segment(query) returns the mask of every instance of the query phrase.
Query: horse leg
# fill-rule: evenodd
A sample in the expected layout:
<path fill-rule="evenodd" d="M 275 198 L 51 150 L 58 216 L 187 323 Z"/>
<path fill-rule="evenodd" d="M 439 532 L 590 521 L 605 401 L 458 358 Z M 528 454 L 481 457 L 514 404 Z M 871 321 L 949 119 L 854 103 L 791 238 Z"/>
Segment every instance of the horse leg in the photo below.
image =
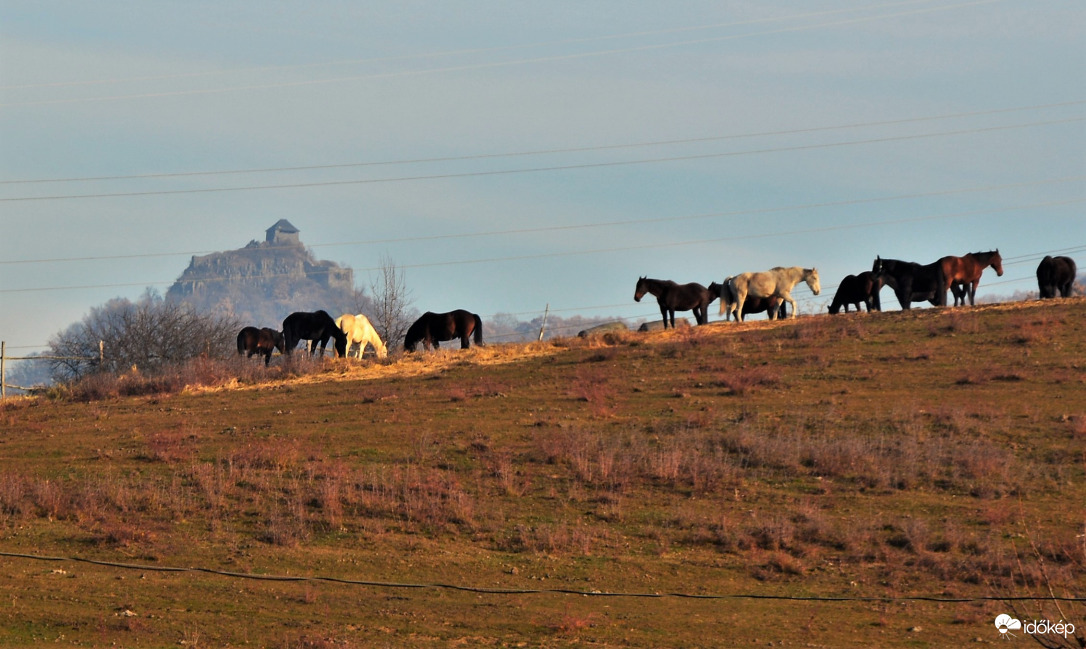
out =
<path fill-rule="evenodd" d="M 737 287 L 736 292 L 736 309 L 735 313 L 737 322 L 744 322 L 743 314 L 743 310 L 748 291 L 747 287 Z"/>
<path fill-rule="evenodd" d="M 979 278 L 971 283 L 968 287 L 970 306 L 975 306 L 975 295 L 976 289 L 979 284 Z M 964 297 L 963 299 L 963 306 L 964 304 Z"/>
<path fill-rule="evenodd" d="M 466 333 L 460 337 L 461 345 L 461 349 L 470 349 L 470 333 Z"/>
<path fill-rule="evenodd" d="M 912 294 L 911 281 L 907 280 L 899 281 L 895 292 L 902 310 L 909 310 L 911 307 L 911 298 Z"/>

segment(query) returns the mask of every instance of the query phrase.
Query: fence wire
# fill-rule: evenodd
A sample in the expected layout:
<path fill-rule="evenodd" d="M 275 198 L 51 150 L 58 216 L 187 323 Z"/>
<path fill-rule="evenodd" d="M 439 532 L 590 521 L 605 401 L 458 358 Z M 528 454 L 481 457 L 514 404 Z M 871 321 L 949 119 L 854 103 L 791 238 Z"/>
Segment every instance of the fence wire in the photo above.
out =
<path fill-rule="evenodd" d="M 758 600 L 836 602 L 921 602 L 954 603 L 1038 601 L 1069 602 L 1086 602 L 1086 597 L 1049 595 L 1045 596 L 983 596 L 953 597 L 920 595 L 904 596 L 840 596 L 761 594 L 749 593 L 705 594 L 678 592 L 623 592 L 561 588 L 492 588 L 435 582 L 427 583 L 395 582 L 363 580 L 323 576 L 297 576 L 233 572 L 203 567 L 179 567 L 115 562 L 79 557 L 62 557 L 0 551 L 0 557 L 17 558 L 41 561 L 82 563 L 112 568 L 150 572 L 185 573 L 199 573 L 246 580 L 284 582 L 320 582 L 385 589 L 436 589 L 492 595 L 534 595 L 547 594 L 610 598 L 639 598 L 656 599 L 669 598 L 703 600 Z"/>

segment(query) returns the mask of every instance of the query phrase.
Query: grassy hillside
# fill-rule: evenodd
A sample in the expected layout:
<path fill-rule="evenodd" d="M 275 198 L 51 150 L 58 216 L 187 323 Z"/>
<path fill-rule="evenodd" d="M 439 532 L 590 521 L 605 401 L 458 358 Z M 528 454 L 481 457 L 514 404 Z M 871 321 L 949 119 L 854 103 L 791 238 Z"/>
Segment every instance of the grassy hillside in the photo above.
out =
<path fill-rule="evenodd" d="M 1086 472 L 1086 300 L 813 318 L 784 322 L 725 323 L 664 333 L 626 334 L 392 358 L 386 363 L 328 361 L 314 377 L 243 382 L 230 388 L 88 402 L 20 400 L 0 406 L 0 601 L 0 646 L 24 646 L 38 642 L 100 646 L 438 647 L 469 646 L 716 647 L 720 646 L 939 647 L 999 641 L 995 615 L 1070 621 L 1086 634 L 1086 605 L 1071 603 L 912 600 L 911 596 L 958 599 L 1085 592 Z M 843 601 L 577 595 L 559 592 L 847 598 Z M 347 580 L 258 581 L 220 572 Z M 543 592 L 504 594 L 412 585 L 421 584 Z M 66 558 L 49 562 L 11 554 Z"/>

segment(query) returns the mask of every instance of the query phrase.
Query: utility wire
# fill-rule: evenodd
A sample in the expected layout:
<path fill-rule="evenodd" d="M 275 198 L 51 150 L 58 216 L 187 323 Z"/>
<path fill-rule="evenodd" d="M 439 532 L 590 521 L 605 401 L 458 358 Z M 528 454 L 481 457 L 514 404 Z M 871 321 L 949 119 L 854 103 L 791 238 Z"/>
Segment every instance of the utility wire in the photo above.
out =
<path fill-rule="evenodd" d="M 526 49 L 611 40 L 707 30 L 795 20 L 862 11 L 868 11 L 924 4 L 930 4 L 932 0 L 911 0 L 907 2 L 898 2 L 879 5 L 823 11 L 733 22 L 669 28 L 658 30 L 633 32 L 580 38 L 564 39 L 559 41 L 530 43 L 484 48 L 475 48 L 416 54 L 273 66 L 263 66 L 239 69 L 231 69 L 126 78 L 77 81 L 66 81 L 0 86 L 0 90 L 13 90 L 98 85 L 181 79 L 275 71 L 289 71 L 352 65 L 439 58 L 472 54 L 481 54 L 520 49 Z"/>
<path fill-rule="evenodd" d="M 785 231 L 700 239 L 665 243 L 657 242 L 645 245 L 511 256 L 410 264 L 400 265 L 404 269 L 414 269 L 553 258 L 652 249 L 668 248 L 798 235 L 867 228 L 943 219 L 950 219 L 1009 212 L 1046 207 L 1062 206 L 1086 202 L 1086 198 L 1066 200 L 993 209 L 976 210 L 954 213 L 830 226 Z M 145 282 L 54 287 L 18 288 L 0 288 L 0 294 L 45 291 L 126 287 L 156 285 L 171 285 L 178 281 L 185 283 L 197 282 L 230 281 L 230 278 L 208 277 L 204 278 L 183 278 L 171 281 Z M 287 275 L 281 274 L 248 276 L 246 280 L 269 279 Z M 371 272 L 380 271 L 381 267 L 358 268 L 356 272 Z M 332 272 L 341 269 L 333 268 L 326 271 L 314 271 L 315 273 Z"/>
<path fill-rule="evenodd" d="M 1049 104 L 920 117 L 762 132 L 593 146 L 546 149 L 516 152 L 494 153 L 379 161 L 255 168 L 245 169 L 156 173 L 14 180 L 0 180 L 0 185 L 135 180 L 289 172 L 437 163 L 575 153 L 580 153 L 687 144 L 813 133 L 837 130 L 878 127 L 971 117 L 987 116 L 1008 113 L 1084 105 L 1086 99 Z"/>
<path fill-rule="evenodd" d="M 996 3 L 1002 0 L 976 0 L 974 1 L 850 19 L 811 25 L 788 27 L 756 32 L 640 46 L 485 63 L 458 65 L 435 68 L 382 73 L 375 73 L 325 79 L 311 79 L 299 81 L 258 84 L 209 89 L 169 91 L 150 93 L 20 102 L 0 104 L 0 108 L 25 107 L 138 99 L 165 98 L 182 96 L 220 94 L 230 92 L 298 87 L 423 75 L 493 69 L 530 64 L 570 61 L 602 56 L 653 51 L 736 40 L 755 37 L 807 31 L 824 28 L 840 27 L 874 21 Z"/>
<path fill-rule="evenodd" d="M 713 159 L 751 155 L 848 147 L 853 146 L 1005 131 L 1009 130 L 1065 124 L 1086 121 L 1086 117 L 1073 117 L 1064 119 L 931 133 L 894 136 L 837 142 L 714 153 L 696 154 L 633 160 L 586 163 L 485 171 L 463 172 L 368 179 L 293 183 L 188 189 L 36 196 L 0 198 L 0 202 L 17 202 L 154 196 L 292 189 L 439 180 L 602 168 Z"/>
<path fill-rule="evenodd" d="M 714 218 L 772 214 L 780 212 L 828 208 L 961 194 L 995 191 L 1086 180 L 1086 175 L 998 185 L 981 186 L 884 197 L 781 206 L 776 207 L 705 213 L 700 214 L 563 225 L 438 235 L 432 235 L 326 243 L 306 244 L 310 248 L 367 245 L 376 245 L 495 236 L 502 236 L 649 224 Z M 148 258 L 213 254 L 222 251 L 204 250 L 155 253 L 14 260 L 0 260 L 0 265 Z M 261 246 L 261 251 L 291 248 L 287 245 L 278 246 Z"/>
<path fill-rule="evenodd" d="M 609 598 L 667 598 L 713 600 L 741 599 L 787 601 L 848 602 L 903 602 L 918 601 L 944 603 L 953 603 L 1029 601 L 1086 602 L 1086 597 L 1058 596 L 985 596 L 953 597 L 920 595 L 910 596 L 841 596 L 757 594 L 749 593 L 705 594 L 682 592 L 625 592 L 558 588 L 540 589 L 480 587 L 438 582 L 422 583 L 374 581 L 322 576 L 299 576 L 233 572 L 203 567 L 179 567 L 115 562 L 78 557 L 50 556 L 0 551 L 0 556 L 41 561 L 82 563 L 104 567 L 147 572 L 198 573 L 248 580 L 284 582 L 320 582 L 385 589 L 447 590 L 492 595 L 514 595 L 551 594 Z"/>

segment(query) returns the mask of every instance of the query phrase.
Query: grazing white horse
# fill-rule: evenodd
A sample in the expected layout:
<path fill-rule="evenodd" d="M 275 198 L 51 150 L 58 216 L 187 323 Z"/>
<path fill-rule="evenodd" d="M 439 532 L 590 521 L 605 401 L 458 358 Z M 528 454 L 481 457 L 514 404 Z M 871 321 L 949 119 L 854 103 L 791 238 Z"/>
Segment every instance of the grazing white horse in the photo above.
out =
<path fill-rule="evenodd" d="M 796 302 L 791 296 L 791 289 L 801 281 L 805 281 L 814 294 L 818 295 L 820 291 L 820 280 L 816 268 L 807 269 L 798 267 L 776 267 L 768 271 L 743 273 L 729 279 L 734 291 L 736 318 L 742 321 L 743 309 L 748 294 L 755 297 L 777 297 L 791 304 L 791 317 L 796 318 Z M 771 320 L 776 319 L 776 311 L 771 309 L 769 315 Z M 721 300 L 721 315 L 726 308 L 725 300 Z"/>
<path fill-rule="evenodd" d="M 359 344 L 357 357 L 361 358 L 365 350 L 367 343 L 373 346 L 378 357 L 383 358 L 387 356 L 387 348 L 366 316 L 362 314 L 344 314 L 334 321 L 338 327 L 347 335 L 347 353 L 349 357 L 351 348 L 355 343 Z"/>

